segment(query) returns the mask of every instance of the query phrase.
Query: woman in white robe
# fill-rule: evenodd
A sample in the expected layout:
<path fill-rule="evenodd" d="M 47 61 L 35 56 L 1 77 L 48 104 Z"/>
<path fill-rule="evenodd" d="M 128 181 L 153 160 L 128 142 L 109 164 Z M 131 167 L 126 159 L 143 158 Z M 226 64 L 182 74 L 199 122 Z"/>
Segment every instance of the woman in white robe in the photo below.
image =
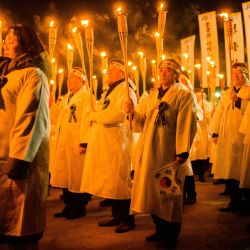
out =
<path fill-rule="evenodd" d="M 0 239 L 6 240 L 12 249 L 38 249 L 38 240 L 42 237 L 45 226 L 45 212 L 48 187 L 49 138 L 49 91 L 47 78 L 49 65 L 44 48 L 41 43 L 35 31 L 31 28 L 25 25 L 17 25 L 9 28 L 4 45 L 4 55 L 8 58 L 1 58 L 0 69 L 1 76 L 0 103 L 0 204 Z"/>

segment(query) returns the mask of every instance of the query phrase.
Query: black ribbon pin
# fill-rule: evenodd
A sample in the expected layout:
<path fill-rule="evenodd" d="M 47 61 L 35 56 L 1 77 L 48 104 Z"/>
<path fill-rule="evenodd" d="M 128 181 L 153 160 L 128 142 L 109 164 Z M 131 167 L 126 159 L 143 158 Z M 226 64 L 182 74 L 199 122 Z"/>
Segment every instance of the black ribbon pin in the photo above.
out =
<path fill-rule="evenodd" d="M 75 113 L 76 109 L 76 105 L 74 104 L 70 106 L 70 110 L 71 114 L 70 112 L 69 122 L 71 123 L 72 119 L 73 117 L 73 119 L 76 124 L 77 120 Z"/>
<path fill-rule="evenodd" d="M 169 105 L 165 102 L 161 102 L 159 105 L 158 110 L 158 112 L 155 122 L 156 125 L 160 119 L 162 123 L 162 126 L 166 126 L 166 122 L 165 111 L 165 109 L 166 111 Z"/>

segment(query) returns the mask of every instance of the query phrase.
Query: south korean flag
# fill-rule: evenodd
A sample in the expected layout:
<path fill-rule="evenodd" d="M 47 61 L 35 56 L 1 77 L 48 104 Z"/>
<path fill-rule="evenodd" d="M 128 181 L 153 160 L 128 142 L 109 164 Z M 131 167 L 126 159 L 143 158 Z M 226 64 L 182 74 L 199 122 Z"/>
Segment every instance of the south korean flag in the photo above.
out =
<path fill-rule="evenodd" d="M 182 193 L 181 189 L 179 185 L 181 184 L 177 177 L 177 170 L 178 166 L 176 162 L 167 165 L 153 172 L 153 176 L 155 185 L 155 189 L 162 200 L 173 198 L 182 195 Z"/>

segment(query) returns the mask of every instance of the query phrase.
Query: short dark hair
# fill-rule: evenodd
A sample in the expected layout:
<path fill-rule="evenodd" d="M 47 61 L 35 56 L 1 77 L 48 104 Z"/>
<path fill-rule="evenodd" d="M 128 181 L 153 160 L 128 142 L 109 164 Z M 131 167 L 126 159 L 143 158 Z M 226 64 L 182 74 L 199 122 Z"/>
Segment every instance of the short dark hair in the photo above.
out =
<path fill-rule="evenodd" d="M 15 35 L 17 36 L 18 42 L 18 47 L 16 48 L 16 52 L 17 56 L 22 55 L 20 54 L 27 53 L 33 55 L 39 54 L 45 51 L 45 48 L 39 37 L 35 30 L 31 27 L 27 25 L 22 24 L 19 24 L 11 26 L 8 28 L 8 32 L 13 29 Z"/>

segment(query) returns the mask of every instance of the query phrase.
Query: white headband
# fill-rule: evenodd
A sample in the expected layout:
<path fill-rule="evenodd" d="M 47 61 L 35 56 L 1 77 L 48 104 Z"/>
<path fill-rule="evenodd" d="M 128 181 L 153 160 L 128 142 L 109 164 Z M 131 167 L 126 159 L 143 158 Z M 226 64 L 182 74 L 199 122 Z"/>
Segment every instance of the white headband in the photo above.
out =
<path fill-rule="evenodd" d="M 125 71 L 124 67 L 125 66 L 120 63 L 115 61 L 112 61 L 110 65 L 112 65 L 120 69 L 120 70 L 124 72 Z"/>
<path fill-rule="evenodd" d="M 160 67 L 163 65 L 168 67 L 174 70 L 176 73 L 180 74 L 181 73 L 179 68 L 177 64 L 169 60 L 163 60 L 161 63 Z"/>
<path fill-rule="evenodd" d="M 75 68 L 74 67 L 71 71 L 71 73 L 72 73 L 79 77 L 84 81 L 88 80 L 87 79 L 86 75 L 79 70 Z"/>

